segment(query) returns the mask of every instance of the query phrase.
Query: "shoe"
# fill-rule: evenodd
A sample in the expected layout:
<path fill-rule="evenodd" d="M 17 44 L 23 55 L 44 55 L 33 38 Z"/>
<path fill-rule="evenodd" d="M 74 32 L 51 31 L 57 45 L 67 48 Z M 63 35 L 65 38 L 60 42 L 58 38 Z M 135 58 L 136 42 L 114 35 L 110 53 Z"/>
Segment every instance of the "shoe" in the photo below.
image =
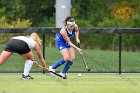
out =
<path fill-rule="evenodd" d="M 52 66 L 49 66 L 49 70 L 53 72 L 56 72 L 56 69 L 52 69 Z M 57 76 L 55 74 L 51 73 L 49 73 L 53 76 Z"/>
<path fill-rule="evenodd" d="M 62 79 L 67 79 L 67 75 L 62 73 L 58 73 L 64 78 Z"/>
<path fill-rule="evenodd" d="M 24 80 L 35 79 L 29 75 L 26 76 L 22 74 L 22 79 Z"/>

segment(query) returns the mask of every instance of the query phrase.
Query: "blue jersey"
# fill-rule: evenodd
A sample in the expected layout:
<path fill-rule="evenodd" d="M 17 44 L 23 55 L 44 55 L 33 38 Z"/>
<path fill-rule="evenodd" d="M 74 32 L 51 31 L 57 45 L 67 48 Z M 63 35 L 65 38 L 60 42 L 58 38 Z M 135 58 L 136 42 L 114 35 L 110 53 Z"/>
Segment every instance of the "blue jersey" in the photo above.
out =
<path fill-rule="evenodd" d="M 67 43 L 63 37 L 61 33 L 59 33 L 56 39 L 56 44 L 59 50 L 65 49 L 66 48 L 70 48 L 70 47 Z M 67 36 L 68 36 L 71 42 L 72 42 L 72 39 L 71 39 L 73 35 L 74 35 L 76 30 L 74 29 L 76 28 L 73 28 L 71 34 L 68 30 L 68 28 L 65 28 L 66 33 L 67 31 Z"/>

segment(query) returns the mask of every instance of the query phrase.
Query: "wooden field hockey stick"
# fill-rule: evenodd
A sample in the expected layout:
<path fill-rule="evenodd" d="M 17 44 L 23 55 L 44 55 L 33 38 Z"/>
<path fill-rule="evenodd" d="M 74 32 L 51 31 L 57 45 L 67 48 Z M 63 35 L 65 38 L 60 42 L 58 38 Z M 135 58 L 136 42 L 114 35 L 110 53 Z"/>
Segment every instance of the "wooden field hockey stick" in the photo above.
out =
<path fill-rule="evenodd" d="M 86 60 L 85 62 L 85 58 L 82 51 L 81 50 L 80 54 L 82 58 L 82 60 L 87 71 L 90 71 L 90 68 L 88 66 Z M 80 49 L 80 44 L 79 43 L 77 44 Z"/>
<path fill-rule="evenodd" d="M 52 71 L 47 68 L 47 69 L 44 70 L 50 73 L 52 73 L 61 78 L 66 79 L 66 77 L 64 77 L 61 75 L 57 73 Z M 43 67 L 42 66 L 38 64 L 39 67 L 43 69 L 45 68 Z"/>

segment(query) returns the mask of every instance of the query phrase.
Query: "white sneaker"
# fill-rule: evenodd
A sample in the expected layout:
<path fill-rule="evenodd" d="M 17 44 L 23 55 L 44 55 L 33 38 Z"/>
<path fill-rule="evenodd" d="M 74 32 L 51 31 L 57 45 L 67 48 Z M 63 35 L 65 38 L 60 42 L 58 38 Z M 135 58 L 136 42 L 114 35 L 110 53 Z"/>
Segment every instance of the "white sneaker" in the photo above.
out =
<path fill-rule="evenodd" d="M 49 70 L 55 72 L 56 72 L 56 69 L 52 69 L 52 66 L 49 66 Z M 51 73 L 49 73 L 53 76 L 55 76 L 55 74 Z"/>
<path fill-rule="evenodd" d="M 59 73 L 62 77 L 63 75 L 63 79 L 67 79 L 67 78 L 66 74 L 60 73 Z"/>

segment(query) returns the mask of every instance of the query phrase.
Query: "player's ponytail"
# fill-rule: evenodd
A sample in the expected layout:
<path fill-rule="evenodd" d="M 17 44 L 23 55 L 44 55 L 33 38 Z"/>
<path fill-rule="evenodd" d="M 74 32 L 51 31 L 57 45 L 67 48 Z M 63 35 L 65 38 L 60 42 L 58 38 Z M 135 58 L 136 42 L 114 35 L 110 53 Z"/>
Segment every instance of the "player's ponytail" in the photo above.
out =
<path fill-rule="evenodd" d="M 32 38 L 41 46 L 42 39 L 41 41 L 40 37 L 36 34 L 38 33 L 33 32 L 35 33 L 33 33 L 29 36 Z"/>

